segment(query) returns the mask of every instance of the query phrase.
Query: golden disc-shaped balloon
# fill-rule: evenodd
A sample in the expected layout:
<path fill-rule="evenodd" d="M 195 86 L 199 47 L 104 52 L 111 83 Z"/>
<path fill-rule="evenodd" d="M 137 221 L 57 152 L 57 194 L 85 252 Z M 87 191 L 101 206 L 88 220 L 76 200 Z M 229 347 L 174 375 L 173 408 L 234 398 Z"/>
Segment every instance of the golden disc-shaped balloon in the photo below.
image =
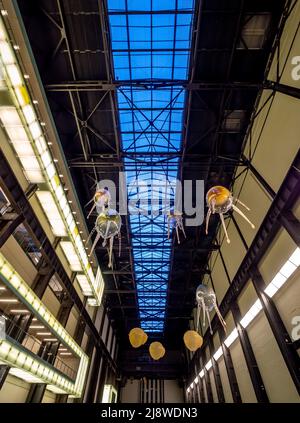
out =
<path fill-rule="evenodd" d="M 149 347 L 149 351 L 150 355 L 154 360 L 158 360 L 164 356 L 165 354 L 165 349 L 161 343 L 156 341 L 157 342 L 152 342 Z"/>
<path fill-rule="evenodd" d="M 185 332 L 184 337 L 183 336 L 184 343 L 187 349 L 194 352 L 195 351 L 201 347 L 203 343 L 203 339 L 196 331 L 192 330 L 187 330 L 189 331 Z"/>
<path fill-rule="evenodd" d="M 129 340 L 133 348 L 138 348 L 146 343 L 148 338 L 147 334 L 140 328 L 133 328 L 129 333 Z"/>

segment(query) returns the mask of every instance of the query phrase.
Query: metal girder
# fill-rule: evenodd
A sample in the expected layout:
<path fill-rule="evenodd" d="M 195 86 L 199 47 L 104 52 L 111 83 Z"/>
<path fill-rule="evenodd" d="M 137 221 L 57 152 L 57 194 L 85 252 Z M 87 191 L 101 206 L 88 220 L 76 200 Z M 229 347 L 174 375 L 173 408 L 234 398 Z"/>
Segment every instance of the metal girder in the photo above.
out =
<path fill-rule="evenodd" d="M 236 89 L 254 89 L 256 90 L 262 87 L 262 84 L 251 82 L 235 81 L 237 82 L 198 82 L 196 81 L 191 83 L 183 80 L 164 80 L 154 79 L 156 80 L 119 81 L 115 81 L 111 83 L 107 81 L 78 81 L 80 80 L 48 84 L 45 87 L 47 91 L 66 92 L 93 91 L 114 91 L 124 87 L 128 87 L 144 89 L 155 88 L 159 89 L 167 87 L 180 86 L 189 91 L 200 90 L 210 91 L 211 90 L 224 90 L 225 88 Z"/>
<path fill-rule="evenodd" d="M 231 309 L 232 313 L 237 329 L 239 338 L 244 355 L 246 363 L 249 373 L 253 387 L 257 400 L 257 402 L 264 403 L 268 403 L 269 401 L 268 397 L 260 371 L 249 339 L 247 332 L 240 323 L 242 316 L 239 307 L 236 302 Z"/>
<path fill-rule="evenodd" d="M 224 391 L 223 390 L 220 374 L 218 362 L 215 360 L 213 356 L 214 352 L 214 347 L 212 339 L 210 337 L 208 344 L 211 357 L 213 373 L 214 375 L 215 384 L 219 403 L 225 403 Z"/>
<path fill-rule="evenodd" d="M 24 218 L 22 214 L 20 214 L 14 219 L 6 222 L 4 226 L 0 231 L 0 249 L 7 240 L 14 232 L 17 228 L 24 220 Z M 1 219 L 0 221 L 1 223 Z"/>
<path fill-rule="evenodd" d="M 224 360 L 229 382 L 233 400 L 236 403 L 241 403 L 242 401 L 238 384 L 235 371 L 232 360 L 231 354 L 229 348 L 224 344 L 225 334 L 223 328 L 220 328 L 218 332 L 220 337 Z"/>
<path fill-rule="evenodd" d="M 264 85 L 265 90 L 266 89 L 270 89 L 295 98 L 298 99 L 300 99 L 300 88 L 295 87 L 279 83 L 280 82 L 270 81 L 266 81 Z"/>

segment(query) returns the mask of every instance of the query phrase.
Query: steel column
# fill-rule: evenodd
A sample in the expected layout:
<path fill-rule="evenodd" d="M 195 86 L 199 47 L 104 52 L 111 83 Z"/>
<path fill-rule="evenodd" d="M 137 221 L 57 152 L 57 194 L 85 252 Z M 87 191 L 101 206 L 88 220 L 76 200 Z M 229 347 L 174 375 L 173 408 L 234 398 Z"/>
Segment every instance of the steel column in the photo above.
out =
<path fill-rule="evenodd" d="M 225 336 L 223 328 L 218 331 L 220 337 L 223 354 L 224 359 L 231 391 L 234 403 L 242 403 L 242 401 L 236 376 L 230 352 L 229 350 L 224 343 Z"/>
<path fill-rule="evenodd" d="M 261 376 L 251 344 L 246 330 L 242 326 L 240 323 L 242 316 L 239 307 L 237 303 L 232 305 L 231 310 L 236 327 L 238 332 L 239 338 L 244 355 L 247 366 L 253 387 L 256 397 L 258 402 L 266 403 L 269 402 L 268 396 Z"/>
<path fill-rule="evenodd" d="M 210 354 L 211 356 L 212 366 L 214 377 L 216 388 L 219 403 L 225 403 L 225 399 L 221 380 L 218 363 L 214 358 L 213 356 L 214 352 L 214 348 L 212 338 L 209 338 L 208 343 Z"/>

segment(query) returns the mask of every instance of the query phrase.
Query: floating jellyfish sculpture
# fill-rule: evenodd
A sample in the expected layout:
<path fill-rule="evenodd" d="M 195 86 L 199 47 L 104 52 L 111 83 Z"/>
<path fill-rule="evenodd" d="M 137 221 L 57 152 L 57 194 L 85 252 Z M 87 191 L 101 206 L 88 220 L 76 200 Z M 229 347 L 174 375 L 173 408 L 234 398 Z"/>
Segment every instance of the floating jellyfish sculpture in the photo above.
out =
<path fill-rule="evenodd" d="M 205 320 L 207 315 L 211 335 L 213 333 L 212 331 L 210 317 L 210 313 L 214 308 L 217 315 L 225 331 L 226 329 L 226 323 L 221 314 L 217 305 L 216 299 L 216 295 L 213 289 L 204 284 L 200 284 L 197 288 L 196 293 L 196 300 L 198 305 L 197 314 L 197 331 L 198 333 L 200 319 L 201 309 L 203 313 L 203 326 L 205 326 Z"/>
<path fill-rule="evenodd" d="M 120 214 L 116 210 L 112 209 L 108 209 L 105 211 L 100 213 L 97 218 L 93 229 L 91 232 L 90 237 L 96 231 L 97 233 L 90 254 L 93 252 L 96 245 L 100 238 L 104 239 L 102 245 L 104 248 L 109 240 L 109 260 L 108 267 L 111 268 L 112 266 L 112 258 L 113 242 L 115 237 L 118 236 L 120 241 L 121 240 L 120 235 L 121 225 L 122 223 Z M 119 245 L 119 254 L 120 252 L 120 243 Z"/>
<path fill-rule="evenodd" d="M 232 209 L 242 216 L 250 225 L 254 230 L 255 226 L 234 203 L 235 202 L 239 203 L 249 211 L 250 209 L 243 203 L 238 199 L 233 197 L 232 193 L 226 188 L 222 186 L 214 186 L 208 190 L 206 196 L 206 200 L 208 207 L 208 212 L 206 218 L 206 234 L 208 234 L 208 226 L 211 214 L 219 213 L 220 217 L 225 234 L 227 243 L 230 243 L 225 223 L 223 214 L 227 212 Z"/>
<path fill-rule="evenodd" d="M 168 226 L 168 240 L 170 237 L 170 230 L 175 227 L 177 237 L 177 241 L 179 245 L 180 244 L 179 231 L 180 229 L 183 233 L 185 238 L 186 238 L 186 236 L 183 223 L 182 213 L 178 211 L 174 210 L 170 210 L 167 216 Z"/>
<path fill-rule="evenodd" d="M 96 208 L 99 213 L 105 210 L 105 208 L 108 208 L 111 200 L 111 196 L 109 190 L 108 192 L 108 188 L 104 187 L 106 188 L 101 188 L 96 191 L 92 200 L 94 203 L 87 217 L 88 219 L 95 208 Z"/>

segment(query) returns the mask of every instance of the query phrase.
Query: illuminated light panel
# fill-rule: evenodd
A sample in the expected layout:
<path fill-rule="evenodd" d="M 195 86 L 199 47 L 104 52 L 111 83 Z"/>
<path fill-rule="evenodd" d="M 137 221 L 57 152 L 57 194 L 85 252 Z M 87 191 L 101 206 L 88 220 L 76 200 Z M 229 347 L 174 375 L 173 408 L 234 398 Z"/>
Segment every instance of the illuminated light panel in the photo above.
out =
<path fill-rule="evenodd" d="M 62 219 L 57 206 L 53 198 L 52 194 L 48 191 L 37 191 L 36 194 L 40 203 L 49 222 L 51 226 L 54 235 L 62 237 L 68 235 L 66 230 L 65 225 Z"/>
<path fill-rule="evenodd" d="M 300 248 L 298 247 L 292 254 L 286 262 L 280 269 L 272 280 L 265 289 L 265 293 L 271 298 L 275 295 L 280 288 L 285 284 L 288 279 L 296 270 L 300 264 Z"/>
<path fill-rule="evenodd" d="M 85 275 L 80 275 L 82 274 L 78 275 L 77 274 L 76 278 L 83 293 L 83 295 L 87 296 L 91 296 L 92 295 L 92 291 Z"/>
<path fill-rule="evenodd" d="M 75 382 L 68 387 L 72 397 L 80 397 L 82 393 L 87 372 L 89 359 L 84 352 L 47 308 L 39 298 L 14 269 L 2 254 L 0 252 L 0 280 L 10 289 L 11 289 L 20 300 L 25 305 L 36 315 L 32 320 L 37 322 L 37 317 L 39 321 L 43 323 L 46 328 L 50 330 L 52 334 L 57 337 L 50 340 L 57 342 L 58 340 L 68 347 L 74 354 L 80 358 L 80 362 Z M 3 354 L 1 357 L 1 348 L 9 350 L 11 348 L 6 344 L 4 347 L 0 342 L 0 359 L 3 358 Z"/>
<path fill-rule="evenodd" d="M 22 123 L 16 108 L 11 106 L 0 106 L 0 118 L 4 127 L 13 146 L 21 163 L 24 170 L 25 175 L 30 182 L 35 183 L 39 183 L 44 181 L 40 166 L 37 159 L 26 132 L 23 127 Z"/>
<path fill-rule="evenodd" d="M 68 241 L 62 241 L 61 240 L 60 245 L 70 265 L 71 270 L 74 271 L 82 271 L 81 263 L 73 245 L 72 242 Z"/>
<path fill-rule="evenodd" d="M 115 77 L 121 84 L 117 94 L 123 153 L 135 153 L 130 157 L 124 159 L 128 190 L 128 199 L 135 202 L 148 196 L 148 184 L 153 183 L 151 193 L 152 199 L 157 203 L 151 205 L 147 202 L 138 206 L 139 211 L 146 210 L 144 214 L 129 214 L 130 222 L 133 258 L 140 322 L 140 326 L 147 332 L 163 333 L 171 255 L 171 241 L 167 236 L 167 224 L 166 211 L 161 212 L 159 202 L 162 197 L 160 189 L 162 178 L 172 183 L 177 178 L 179 164 L 178 157 L 182 151 L 182 127 L 185 104 L 185 93 L 180 83 L 156 89 L 155 81 L 159 79 L 170 81 L 187 81 L 191 43 L 192 25 L 194 9 L 194 1 L 177 2 L 170 0 L 158 2 L 147 0 L 139 2 L 108 0 L 108 9 Z M 142 80 L 146 81 L 147 88 L 122 86 L 122 80 L 138 81 Z M 166 191 L 165 199 L 173 208 L 175 196 L 175 189 Z M 137 179 L 142 179 L 146 183 L 132 186 Z M 159 298 L 152 296 L 156 291 L 160 292 Z M 175 158 L 170 158 L 169 153 L 175 153 Z M 133 12 L 138 8 L 138 13 Z"/>
<path fill-rule="evenodd" d="M 232 344 L 238 337 L 238 332 L 236 328 L 235 327 L 226 339 L 225 339 L 224 343 L 227 347 L 228 348 L 229 348 L 231 344 L 232 346 Z"/>
<path fill-rule="evenodd" d="M 202 369 L 199 374 L 200 378 L 203 378 L 204 376 L 204 370 Z"/>
<path fill-rule="evenodd" d="M 210 360 L 206 363 L 205 367 L 208 372 L 212 366 L 212 361 Z"/>
<path fill-rule="evenodd" d="M 213 358 L 217 361 L 223 354 L 222 348 L 221 345 L 215 353 L 214 352 Z"/>
<path fill-rule="evenodd" d="M 85 249 L 74 220 L 69 217 L 72 213 L 60 181 L 57 171 L 48 146 L 43 136 L 43 132 L 35 111 L 30 104 L 31 100 L 27 90 L 24 77 L 20 71 L 17 59 L 10 42 L 2 17 L 0 20 L 0 56 L 3 66 L 3 73 L 6 78 L 8 89 L 11 95 L 11 106 L 18 103 L 20 108 L 13 107 L 19 116 L 19 121 L 21 125 L 10 129 L 12 138 L 17 141 L 11 140 L 21 162 L 26 178 L 33 183 L 42 183 L 46 180 L 61 212 L 63 217 L 66 221 L 68 234 L 76 249 L 80 260 L 82 264 L 82 270 L 86 274 L 92 288 L 95 300 L 94 305 L 100 305 L 102 298 L 100 294 L 102 289 L 101 285 L 97 285 L 94 275 L 88 264 L 88 259 Z M 36 99 L 31 102 L 37 104 Z M 20 138 L 22 132 L 23 139 Z M 27 137 L 27 131 L 30 138 Z M 34 153 L 37 149 L 37 155 Z"/>
<path fill-rule="evenodd" d="M 9 374 L 10 374 L 25 381 L 29 383 L 43 383 L 43 381 L 42 379 L 32 375 L 30 372 L 22 370 L 18 368 L 12 368 L 9 370 Z"/>

